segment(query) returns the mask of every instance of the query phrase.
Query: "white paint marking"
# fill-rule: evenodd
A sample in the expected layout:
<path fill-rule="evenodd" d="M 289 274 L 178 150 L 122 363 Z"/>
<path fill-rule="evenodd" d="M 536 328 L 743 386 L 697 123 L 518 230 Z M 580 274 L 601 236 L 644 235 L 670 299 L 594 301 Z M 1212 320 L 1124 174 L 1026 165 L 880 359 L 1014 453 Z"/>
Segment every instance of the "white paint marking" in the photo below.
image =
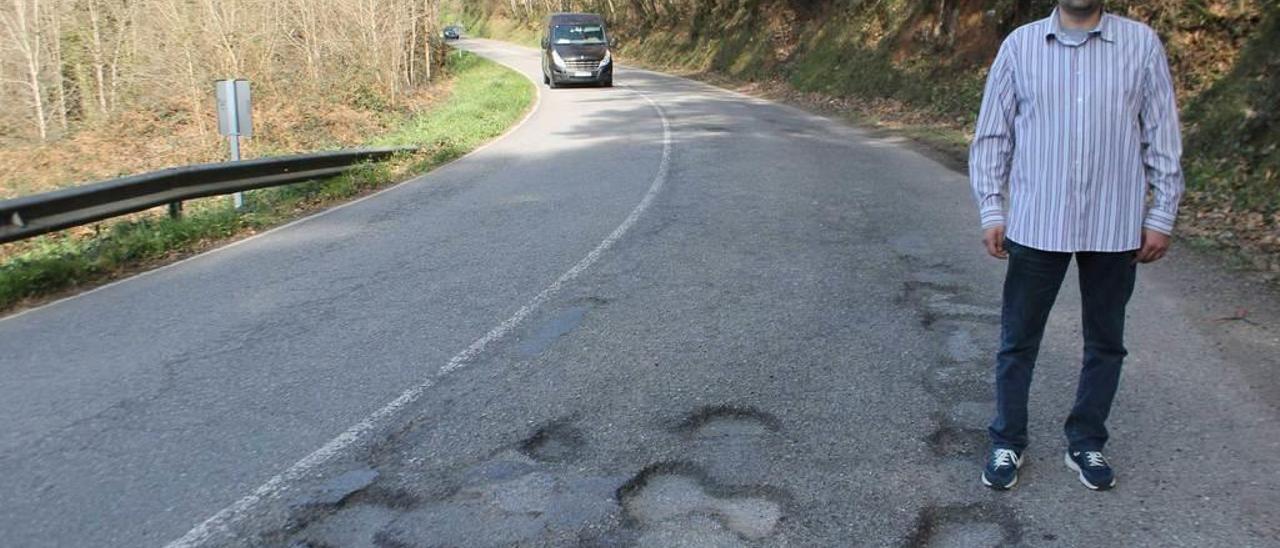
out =
<path fill-rule="evenodd" d="M 532 106 L 522 119 L 504 133 L 466 154 L 439 166 L 423 174 L 395 184 L 358 199 L 340 204 L 248 237 L 191 256 L 186 258 L 78 293 L 32 308 L 20 311 L 5 317 L 0 317 L 0 322 L 10 320 L 32 313 L 54 307 L 63 303 L 105 290 L 124 283 L 140 279 L 240 245 L 292 227 L 296 225 L 314 220 L 397 189 L 404 188 L 433 176 L 454 163 L 479 153 L 509 136 L 526 124 L 541 107 L 542 93 L 539 83 L 519 69 L 501 61 L 495 61 L 526 77 L 533 85 L 535 92 L 535 100 Z"/>
<path fill-rule="evenodd" d="M 232 526 L 250 514 L 257 505 L 280 494 L 288 485 L 304 477 L 377 429 L 396 414 L 422 397 L 435 383 L 435 379 L 464 367 L 493 343 L 503 338 L 542 304 L 551 298 L 566 284 L 576 278 L 589 268 L 633 227 L 648 209 L 665 184 L 669 170 L 672 140 L 669 121 L 661 107 L 644 93 L 629 89 L 650 104 L 659 115 L 663 130 L 661 162 L 652 183 L 640 202 L 613 232 L 576 264 L 539 293 L 507 319 L 452 358 L 440 369 L 438 374 L 405 392 L 388 404 L 268 481 L 247 495 L 208 519 L 180 538 L 168 544 L 168 548 L 184 548 L 204 545 L 219 535 L 229 533 Z"/>

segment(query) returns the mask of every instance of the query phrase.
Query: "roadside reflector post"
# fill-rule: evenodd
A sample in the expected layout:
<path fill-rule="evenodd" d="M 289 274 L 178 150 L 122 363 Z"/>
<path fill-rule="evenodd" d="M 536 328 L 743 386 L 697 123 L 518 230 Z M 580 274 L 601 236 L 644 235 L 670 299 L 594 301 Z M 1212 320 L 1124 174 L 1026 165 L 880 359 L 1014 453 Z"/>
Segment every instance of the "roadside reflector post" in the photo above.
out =
<path fill-rule="evenodd" d="M 250 85 L 249 80 L 237 79 L 235 80 L 221 80 L 216 82 L 217 109 L 220 134 L 228 138 L 231 161 L 241 161 L 240 144 L 240 137 L 251 137 L 253 133 Z M 235 209 L 241 209 L 244 204 L 243 192 L 237 192 L 232 196 Z"/>

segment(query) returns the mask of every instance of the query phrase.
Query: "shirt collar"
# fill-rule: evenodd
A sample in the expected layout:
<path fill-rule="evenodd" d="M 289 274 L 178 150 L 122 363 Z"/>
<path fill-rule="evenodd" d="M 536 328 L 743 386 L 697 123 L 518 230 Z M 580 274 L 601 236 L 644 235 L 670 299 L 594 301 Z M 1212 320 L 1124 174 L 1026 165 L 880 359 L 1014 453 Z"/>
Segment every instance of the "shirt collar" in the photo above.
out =
<path fill-rule="evenodd" d="M 1114 16 L 1104 11 L 1098 26 L 1089 32 L 1090 35 L 1096 35 L 1108 42 L 1115 42 L 1115 35 L 1111 21 Z M 1045 28 L 1045 38 L 1057 37 L 1062 30 L 1058 8 L 1055 8 L 1048 19 L 1048 23 Z"/>

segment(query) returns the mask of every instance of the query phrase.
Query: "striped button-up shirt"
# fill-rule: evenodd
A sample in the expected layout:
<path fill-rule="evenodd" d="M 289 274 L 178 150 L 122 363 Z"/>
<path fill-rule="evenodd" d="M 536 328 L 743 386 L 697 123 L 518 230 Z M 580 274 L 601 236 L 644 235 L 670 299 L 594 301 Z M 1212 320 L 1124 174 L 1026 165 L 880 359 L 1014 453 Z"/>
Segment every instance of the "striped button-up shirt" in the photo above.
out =
<path fill-rule="evenodd" d="M 1128 251 L 1140 248 L 1143 227 L 1167 234 L 1172 231 L 1184 185 L 1180 166 L 1181 140 L 1175 96 L 1164 48 L 1155 32 L 1144 24 L 1106 13 L 1098 26 L 1078 42 L 1062 29 L 1056 10 L 1049 18 L 1020 27 L 1004 41 L 990 71 L 970 156 L 970 179 L 984 229 L 1006 224 L 1006 237 L 1024 246 L 1047 251 Z"/>

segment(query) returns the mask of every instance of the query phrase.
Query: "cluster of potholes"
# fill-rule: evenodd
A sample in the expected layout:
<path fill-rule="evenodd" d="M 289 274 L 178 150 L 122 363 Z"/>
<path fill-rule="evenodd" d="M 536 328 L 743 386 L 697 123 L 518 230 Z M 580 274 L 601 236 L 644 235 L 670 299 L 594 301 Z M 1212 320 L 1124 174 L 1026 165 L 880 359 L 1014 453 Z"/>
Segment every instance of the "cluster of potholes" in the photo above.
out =
<path fill-rule="evenodd" d="M 392 463 L 348 470 L 291 503 L 288 525 L 263 537 L 264 543 L 292 548 L 535 545 L 702 547 L 769 545 L 786 522 L 791 494 L 773 485 L 750 483 L 751 478 L 768 477 L 767 449 L 784 428 L 774 416 L 748 406 L 719 405 L 700 408 L 664 426 L 667 434 L 681 437 L 684 454 L 623 474 L 612 474 L 586 464 L 592 441 L 572 417 L 534 427 L 527 436 L 461 468 L 431 465 L 409 469 Z M 922 440 L 939 460 L 954 462 L 973 472 L 974 486 L 985 446 L 985 426 L 993 406 L 991 364 L 994 344 L 980 342 L 998 329 L 999 309 L 972 296 L 956 281 L 957 273 L 949 264 L 903 255 L 911 274 L 903 283 L 900 303 L 913 309 L 936 345 L 936 359 L 922 370 L 922 385 L 939 403 L 933 431 Z M 1011 508 L 998 500 L 983 498 L 966 503 L 940 502 L 923 506 L 902 543 L 907 546 L 1007 546 L 1021 543 L 1022 529 Z M 581 321 L 583 312 L 575 308 L 543 336 L 532 341 L 552 340 Z M 729 454 L 733 459 L 707 457 Z"/>
<path fill-rule="evenodd" d="M 994 344 L 1000 321 L 1000 310 L 974 297 L 955 281 L 957 273 L 948 263 L 905 255 L 901 257 L 912 273 L 902 286 L 901 304 L 912 307 L 936 346 L 937 359 L 922 371 L 922 384 L 940 405 L 934 415 L 935 429 L 923 440 L 935 456 L 944 461 L 954 461 L 959 469 L 972 470 L 972 482 L 976 489 L 980 468 L 987 446 L 986 427 L 994 408 L 993 364 L 995 351 Z M 988 500 L 963 504 L 929 505 L 922 509 L 906 542 L 907 546 L 1006 546 L 1021 543 L 1021 529 L 1011 509 L 1005 504 Z"/>
<path fill-rule="evenodd" d="M 669 547 L 728 547 L 767 544 L 785 521 L 790 493 L 772 485 L 733 483 L 731 478 L 753 477 L 766 456 L 758 453 L 783 429 L 777 418 L 751 407 L 720 405 L 701 408 L 666 426 L 667 434 L 681 437 L 689 459 L 655 462 L 630 475 L 611 475 L 591 469 L 582 458 L 591 442 L 571 418 L 540 426 L 519 442 L 497 449 L 481 462 L 425 478 L 422 469 L 402 472 L 393 464 L 347 470 L 291 502 L 287 526 L 260 539 L 264 543 L 294 548 L 448 546 L 546 545 Z M 740 461 L 712 463 L 703 458 L 712 445 L 733 447 Z M 740 464 L 748 470 L 723 470 Z"/>

